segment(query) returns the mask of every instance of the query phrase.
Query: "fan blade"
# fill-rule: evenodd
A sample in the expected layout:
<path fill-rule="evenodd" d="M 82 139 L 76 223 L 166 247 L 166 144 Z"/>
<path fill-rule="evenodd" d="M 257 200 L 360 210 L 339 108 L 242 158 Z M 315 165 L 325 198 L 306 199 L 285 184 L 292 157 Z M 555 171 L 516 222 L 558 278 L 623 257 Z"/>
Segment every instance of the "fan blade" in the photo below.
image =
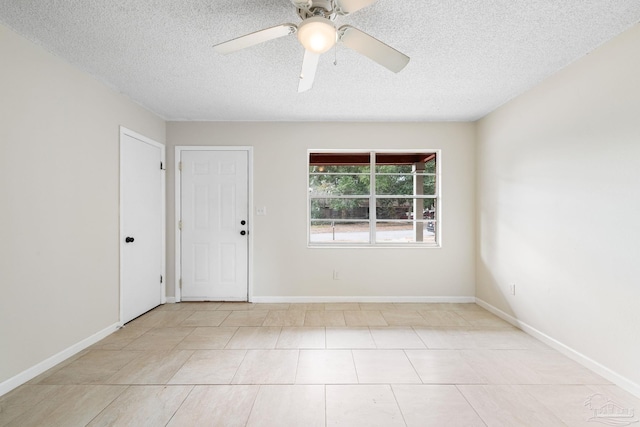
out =
<path fill-rule="evenodd" d="M 337 4 L 339 12 L 343 15 L 349 14 L 355 12 L 372 4 L 378 0 L 337 0 Z"/>
<path fill-rule="evenodd" d="M 356 51 L 392 71 L 397 73 L 403 69 L 408 63 L 410 58 L 402 53 L 371 36 L 349 25 L 345 25 L 339 28 L 339 40 L 346 46 Z"/>
<path fill-rule="evenodd" d="M 213 46 L 215 51 L 222 54 L 227 54 L 265 42 L 271 40 L 293 34 L 297 31 L 297 27 L 295 24 L 288 23 L 276 26 L 248 34 L 219 44 Z"/>
<path fill-rule="evenodd" d="M 313 85 L 314 80 L 319 61 L 320 55 L 312 52 L 306 49 L 305 51 L 302 68 L 298 90 L 299 93 L 309 90 Z"/>

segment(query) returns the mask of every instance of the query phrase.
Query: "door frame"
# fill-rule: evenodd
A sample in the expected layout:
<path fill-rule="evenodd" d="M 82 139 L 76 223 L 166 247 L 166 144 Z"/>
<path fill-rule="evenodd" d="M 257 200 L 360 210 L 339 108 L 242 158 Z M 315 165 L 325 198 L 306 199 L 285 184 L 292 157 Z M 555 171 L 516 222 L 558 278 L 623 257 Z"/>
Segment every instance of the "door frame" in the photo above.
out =
<path fill-rule="evenodd" d="M 120 182 L 119 189 L 119 281 L 119 322 L 120 326 L 124 326 L 123 319 L 123 288 L 124 240 L 125 236 L 123 219 L 124 215 L 123 191 L 124 181 L 123 170 L 124 154 L 122 148 L 123 140 L 124 136 L 128 136 L 160 149 L 160 154 L 162 165 L 162 170 L 166 172 L 166 166 L 165 145 L 120 125 L 120 139 L 119 143 L 120 159 L 119 178 Z M 160 300 L 161 304 L 166 304 L 166 175 L 164 172 L 161 176 L 161 248 L 161 274 L 163 279 L 160 285 Z"/>
<path fill-rule="evenodd" d="M 175 208 L 175 220 L 174 224 L 175 236 L 175 276 L 174 280 L 175 296 L 175 302 L 180 302 L 182 298 L 180 283 L 182 274 L 181 267 L 182 254 L 181 239 L 181 231 L 179 225 L 181 218 L 181 177 L 180 162 L 182 152 L 187 151 L 243 151 L 247 153 L 248 159 L 248 168 L 247 172 L 248 182 L 248 236 L 247 281 L 247 301 L 252 302 L 253 286 L 253 242 L 254 228 L 253 185 L 253 146 L 175 146 L 174 160 L 175 180 L 174 200 Z"/>

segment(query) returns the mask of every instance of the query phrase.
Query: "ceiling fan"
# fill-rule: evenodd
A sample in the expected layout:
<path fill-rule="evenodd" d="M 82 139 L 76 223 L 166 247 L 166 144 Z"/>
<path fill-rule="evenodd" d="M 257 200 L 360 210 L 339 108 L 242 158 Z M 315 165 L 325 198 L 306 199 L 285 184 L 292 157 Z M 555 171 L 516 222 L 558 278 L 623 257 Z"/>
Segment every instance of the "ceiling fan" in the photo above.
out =
<path fill-rule="evenodd" d="M 402 53 L 360 30 L 348 25 L 336 28 L 334 21 L 337 15 L 345 16 L 373 4 L 377 0 L 291 0 L 302 20 L 298 25 L 287 23 L 261 30 L 215 45 L 214 50 L 219 53 L 227 54 L 271 40 L 297 33 L 297 38 L 305 49 L 298 91 L 303 92 L 311 89 L 314 81 L 320 55 L 326 52 L 339 42 L 394 72 L 400 72 L 408 63 L 410 58 Z"/>

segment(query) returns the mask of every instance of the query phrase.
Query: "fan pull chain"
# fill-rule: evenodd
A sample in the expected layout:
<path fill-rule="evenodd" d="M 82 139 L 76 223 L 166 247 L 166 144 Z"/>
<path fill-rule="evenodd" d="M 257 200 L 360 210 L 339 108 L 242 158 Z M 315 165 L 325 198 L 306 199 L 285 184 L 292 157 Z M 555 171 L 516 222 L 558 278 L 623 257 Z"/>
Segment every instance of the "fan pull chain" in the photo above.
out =
<path fill-rule="evenodd" d="M 333 61 L 334 66 L 337 66 L 337 42 L 334 46 L 334 63 Z"/>

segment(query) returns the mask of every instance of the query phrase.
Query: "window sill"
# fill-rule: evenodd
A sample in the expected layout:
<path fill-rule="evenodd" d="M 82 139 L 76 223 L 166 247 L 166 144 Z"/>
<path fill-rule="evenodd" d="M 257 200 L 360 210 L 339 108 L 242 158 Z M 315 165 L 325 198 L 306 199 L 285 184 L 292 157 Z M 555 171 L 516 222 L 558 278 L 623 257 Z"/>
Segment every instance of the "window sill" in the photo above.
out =
<path fill-rule="evenodd" d="M 440 244 L 381 244 L 331 244 L 315 244 L 307 243 L 307 248 L 310 249 L 439 249 L 443 246 Z"/>

